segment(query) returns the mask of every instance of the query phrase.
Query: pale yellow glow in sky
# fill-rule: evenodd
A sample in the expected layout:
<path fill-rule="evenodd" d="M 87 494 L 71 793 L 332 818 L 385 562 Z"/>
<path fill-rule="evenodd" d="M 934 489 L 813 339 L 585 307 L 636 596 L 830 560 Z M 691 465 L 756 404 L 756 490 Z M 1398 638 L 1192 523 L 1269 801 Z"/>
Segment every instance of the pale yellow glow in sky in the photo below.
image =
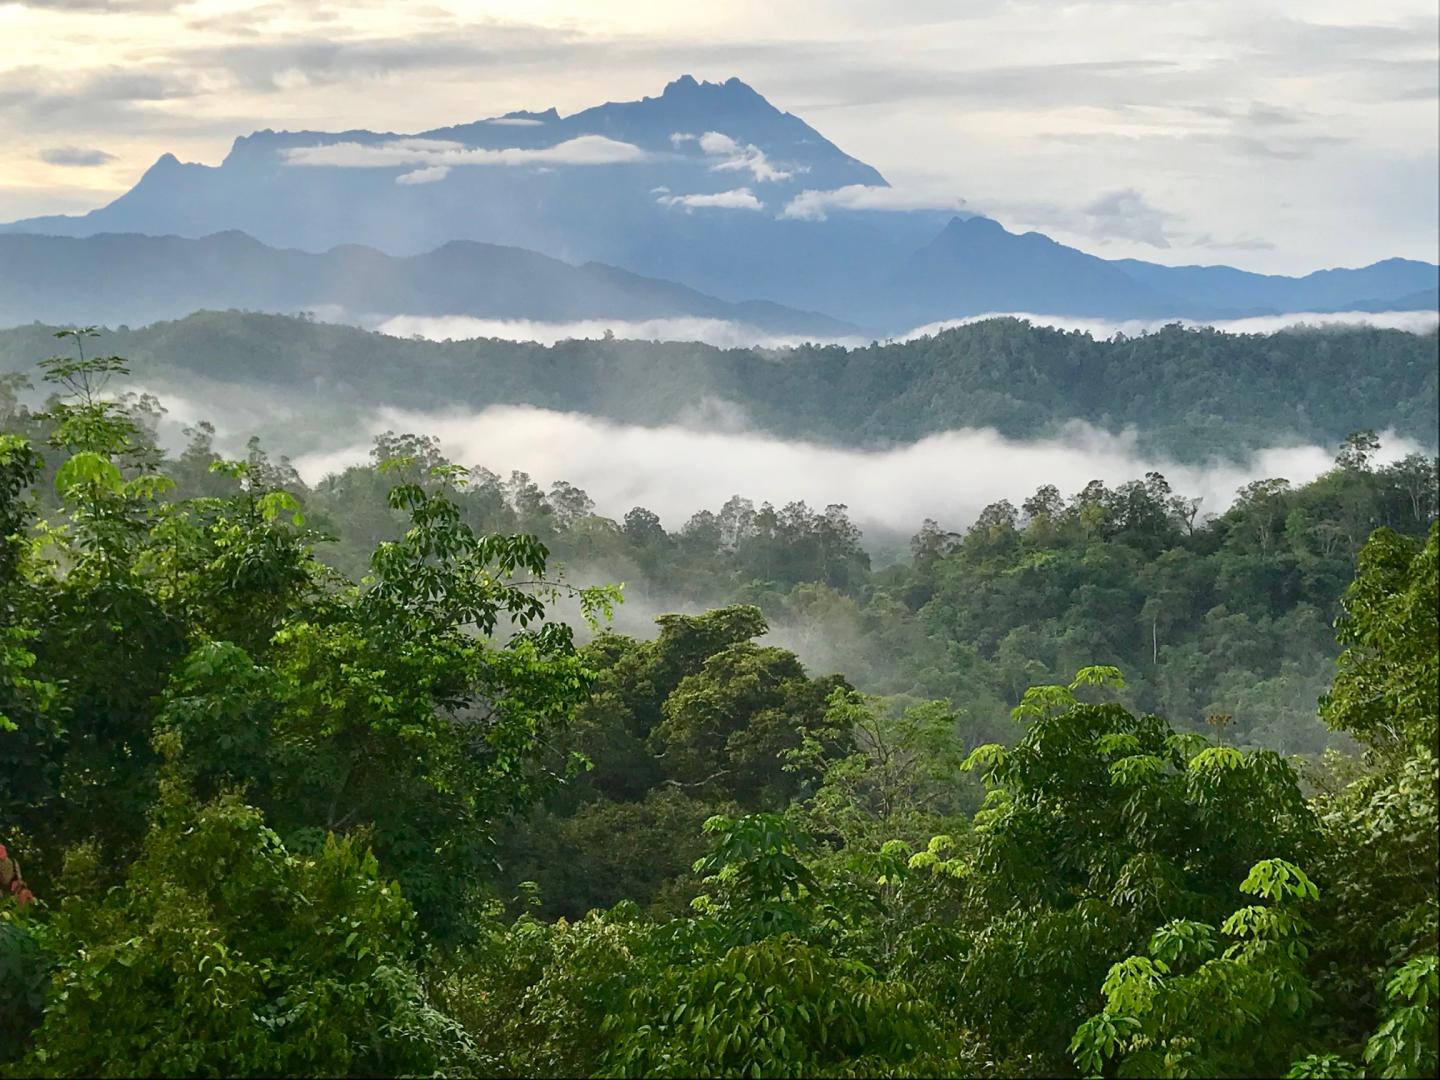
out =
<path fill-rule="evenodd" d="M 1432 0 L 1087 0 L 730 0 L 726 2 L 481 2 L 241 3 L 234 0 L 33 0 L 0 4 L 0 220 L 94 208 L 126 190 L 161 153 L 217 164 L 234 138 L 260 127 L 413 131 L 524 108 L 576 109 L 655 93 L 683 71 L 710 80 L 736 75 L 901 186 L 962 197 L 1012 226 L 1033 227 L 1107 255 L 1218 262 L 1289 271 L 1402 255 L 1437 258 L 1437 13 Z M 1168 248 L 1104 232 L 1087 207 L 1120 189 L 1139 192 L 1167 239 Z"/>

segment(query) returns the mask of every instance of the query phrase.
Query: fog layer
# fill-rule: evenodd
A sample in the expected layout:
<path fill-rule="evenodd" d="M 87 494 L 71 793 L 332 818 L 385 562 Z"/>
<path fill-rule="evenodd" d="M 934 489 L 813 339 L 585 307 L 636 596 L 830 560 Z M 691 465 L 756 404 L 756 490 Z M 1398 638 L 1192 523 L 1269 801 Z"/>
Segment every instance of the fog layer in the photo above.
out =
<path fill-rule="evenodd" d="M 423 316 L 401 315 L 385 319 L 374 326 L 379 332 L 399 337 L 419 336 L 434 341 L 486 338 L 536 342 L 548 346 L 567 339 L 603 339 L 608 332 L 623 340 L 700 342 L 722 348 L 787 348 L 817 340 L 813 336 L 773 333 L 742 322 L 713 318 L 686 316 L 638 320 L 596 318 L 563 323 L 513 319 L 485 319 L 468 316 Z M 853 347 L 868 345 L 870 338 L 832 337 L 818 340 Z"/>
<path fill-rule="evenodd" d="M 440 316 L 400 315 L 366 322 L 383 333 L 401 337 L 417 336 L 437 341 L 494 338 L 550 344 L 569 339 L 600 339 L 608 332 L 623 340 L 697 341 L 723 348 L 787 348 L 807 342 L 857 347 L 869 344 L 871 339 L 852 336 L 820 337 L 773 333 L 742 322 L 703 317 L 681 317 L 634 320 L 596 318 L 563 323 L 513 319 L 484 319 L 462 315 Z M 1440 323 L 1440 311 L 1395 311 L 1377 312 L 1292 313 L 1216 321 L 1165 318 L 1142 320 L 1113 320 L 1022 312 L 993 312 L 919 326 L 887 340 L 908 341 L 966 324 L 1007 317 L 1025 320 L 1035 325 L 1087 332 L 1097 339 L 1110 339 L 1120 332 L 1131 337 L 1158 330 L 1168 323 L 1210 327 L 1229 333 L 1268 333 L 1290 329 L 1372 327 L 1418 333 L 1433 332 Z"/>
<path fill-rule="evenodd" d="M 638 504 L 658 513 L 667 528 L 675 528 L 700 509 L 716 509 L 733 494 L 778 505 L 802 499 L 814 507 L 843 502 L 861 527 L 912 531 L 927 517 L 953 529 L 969 524 L 981 508 L 1002 498 L 1017 503 L 1046 483 L 1070 494 L 1096 478 L 1112 485 L 1159 470 L 1180 494 L 1203 497 L 1203 512 L 1219 512 L 1229 505 L 1238 487 L 1254 479 L 1283 477 L 1297 484 L 1313 479 L 1333 464 L 1334 449 L 1320 446 L 1279 446 L 1263 450 L 1240 462 L 1215 462 L 1197 467 L 1139 453 L 1135 433 L 1113 435 L 1076 420 L 1057 438 L 1032 441 L 1009 440 L 991 429 L 962 429 L 935 435 L 909 445 L 883 450 L 857 450 L 781 439 L 745 431 L 621 425 L 582 415 L 528 407 L 496 406 L 477 413 L 427 413 L 382 409 L 351 431 L 356 440 L 336 449 L 302 455 L 294 463 L 308 483 L 368 458 L 372 435 L 387 430 L 436 435 L 450 459 L 465 465 L 481 465 L 503 475 L 522 469 L 544 485 L 563 479 L 588 491 L 602 515 L 617 517 Z M 1389 462 L 1421 447 L 1387 432 L 1381 457 Z"/>

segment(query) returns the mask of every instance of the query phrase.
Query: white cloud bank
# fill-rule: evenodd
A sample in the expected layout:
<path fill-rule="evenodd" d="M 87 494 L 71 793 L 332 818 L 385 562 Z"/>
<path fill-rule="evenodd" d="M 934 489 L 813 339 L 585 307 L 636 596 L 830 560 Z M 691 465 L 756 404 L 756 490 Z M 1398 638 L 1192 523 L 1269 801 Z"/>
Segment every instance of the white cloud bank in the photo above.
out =
<path fill-rule="evenodd" d="M 417 185 L 437 182 L 449 175 L 451 167 L 447 165 L 436 165 L 421 168 L 396 177 L 395 183 L 399 185 Z"/>
<path fill-rule="evenodd" d="M 442 316 L 397 315 L 378 322 L 373 329 L 397 337 L 419 336 L 434 341 L 494 338 L 550 345 L 562 340 L 603 338 L 607 330 L 620 339 L 655 341 L 700 342 L 722 348 L 792 348 L 807 343 L 861 347 L 870 344 L 869 338 L 775 333 L 738 321 L 688 316 L 637 320 L 595 318 L 566 322 L 480 318 L 460 315 Z M 1003 317 L 1025 319 L 1034 325 L 1087 332 L 1097 339 L 1109 339 L 1120 333 L 1133 337 L 1159 330 L 1163 325 L 1178 321 L 1187 326 L 1211 326 L 1223 332 L 1264 334 L 1283 330 L 1338 329 L 1372 327 L 1418 333 L 1434 332 L 1440 319 L 1436 311 L 1301 313 L 1213 322 L 1168 319 L 1112 320 L 1018 312 L 984 314 L 922 325 L 888 340 L 909 341 L 967 324 Z"/>
<path fill-rule="evenodd" d="M 718 193 L 704 193 L 679 195 L 661 194 L 656 200 L 660 205 L 684 208 L 688 212 L 697 209 L 736 209 L 757 211 L 763 209 L 763 205 L 747 186 Z"/>
<path fill-rule="evenodd" d="M 780 216 L 784 218 L 815 221 L 825 221 L 830 212 L 838 210 L 867 210 L 890 211 L 933 210 L 963 211 L 965 200 L 957 196 L 938 195 L 900 188 L 856 184 L 830 190 L 804 190 L 787 203 Z"/>
<path fill-rule="evenodd" d="M 710 167 L 710 171 L 749 171 L 756 182 L 782 181 L 792 178 L 797 172 L 808 171 L 804 167 L 781 168 L 770 162 L 763 150 L 753 144 L 742 144 L 727 134 L 715 131 L 708 131 L 698 136 L 690 133 L 673 133 L 670 137 L 671 144 L 677 147 L 689 142 L 697 143 L 702 153 L 708 157 L 718 159 Z"/>
<path fill-rule="evenodd" d="M 416 138 L 396 139 L 375 143 L 345 142 L 290 148 L 282 152 L 287 165 L 303 167 L 384 168 L 406 166 L 422 167 L 560 165 L 601 165 L 645 161 L 649 155 L 638 146 L 598 135 L 584 135 L 548 147 L 491 149 L 470 147 L 454 141 Z"/>
<path fill-rule="evenodd" d="M 1258 478 L 1283 477 L 1298 485 L 1331 468 L 1335 451 L 1317 446 L 1276 447 L 1260 451 L 1245 461 L 1182 465 L 1138 451 L 1134 434 L 1112 435 L 1076 420 L 1058 438 L 1030 441 L 1010 440 L 989 429 L 965 429 L 938 434 L 902 447 L 872 452 L 783 439 L 745 431 L 623 425 L 587 416 L 528 407 L 495 406 L 476 413 L 429 413 L 382 409 L 357 429 L 372 434 L 387 430 L 434 434 L 453 461 L 484 466 L 502 474 L 523 469 L 544 485 L 563 479 L 586 489 L 603 515 L 618 517 L 637 504 L 650 508 L 673 530 L 700 509 L 716 510 L 733 494 L 778 505 L 802 499 L 814 507 L 844 502 L 861 527 L 914 530 L 927 516 L 952 529 L 967 526 L 984 506 L 1003 498 L 1018 504 L 1043 484 L 1052 483 L 1068 496 L 1096 478 L 1113 485 L 1161 471 L 1178 493 L 1203 497 L 1202 513 L 1221 512 L 1239 487 Z M 350 446 L 301 457 L 294 463 L 308 482 L 369 458 L 369 439 Z M 1386 433 L 1380 460 L 1396 460 L 1419 446 Z"/>
<path fill-rule="evenodd" d="M 857 346 L 869 343 L 858 338 L 838 338 L 818 339 L 812 336 L 772 333 L 742 322 L 700 317 L 678 317 L 636 320 L 598 318 L 561 323 L 510 319 L 487 319 L 468 316 L 419 316 L 401 315 L 386 319 L 374 328 L 380 332 L 398 337 L 420 336 L 434 341 L 491 338 L 515 341 L 531 341 L 550 346 L 562 340 L 603 338 L 608 331 L 625 340 L 700 342 L 722 348 L 790 348 L 812 341 Z"/>

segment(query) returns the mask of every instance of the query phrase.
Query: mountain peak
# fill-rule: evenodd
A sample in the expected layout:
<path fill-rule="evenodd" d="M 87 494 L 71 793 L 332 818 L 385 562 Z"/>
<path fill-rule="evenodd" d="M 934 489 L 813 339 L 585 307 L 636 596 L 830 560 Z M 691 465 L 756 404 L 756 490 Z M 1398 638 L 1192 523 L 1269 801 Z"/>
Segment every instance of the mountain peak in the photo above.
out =
<path fill-rule="evenodd" d="M 661 97 L 668 99 L 691 97 L 702 94 L 713 95 L 723 94 L 728 97 L 745 97 L 762 98 L 754 89 L 737 77 L 731 77 L 723 82 L 697 81 L 692 75 L 683 74 L 664 87 Z"/>
<path fill-rule="evenodd" d="M 179 160 L 173 153 L 165 152 L 145 172 L 144 177 L 150 177 L 178 169 L 182 166 Z"/>
<path fill-rule="evenodd" d="M 671 96 L 698 89 L 699 83 L 690 74 L 683 74 L 676 79 L 667 84 L 662 92 L 662 96 Z"/>
<path fill-rule="evenodd" d="M 997 220 L 978 214 L 967 216 L 954 215 L 945 227 L 942 234 L 954 237 L 1004 234 L 1008 232 Z"/>

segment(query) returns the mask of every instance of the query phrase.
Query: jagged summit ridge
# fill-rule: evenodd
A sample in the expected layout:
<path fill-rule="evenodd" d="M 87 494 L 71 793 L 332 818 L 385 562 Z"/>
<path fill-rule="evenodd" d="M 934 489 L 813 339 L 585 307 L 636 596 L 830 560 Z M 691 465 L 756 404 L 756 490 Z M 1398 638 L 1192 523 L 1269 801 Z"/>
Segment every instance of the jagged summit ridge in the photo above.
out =
<path fill-rule="evenodd" d="M 764 101 L 763 97 L 748 84 L 737 77 L 733 76 L 721 82 L 697 81 L 692 75 L 684 74 L 666 85 L 662 91 L 661 98 L 677 98 L 696 95 L 728 95 L 734 97 L 758 98 Z"/>

